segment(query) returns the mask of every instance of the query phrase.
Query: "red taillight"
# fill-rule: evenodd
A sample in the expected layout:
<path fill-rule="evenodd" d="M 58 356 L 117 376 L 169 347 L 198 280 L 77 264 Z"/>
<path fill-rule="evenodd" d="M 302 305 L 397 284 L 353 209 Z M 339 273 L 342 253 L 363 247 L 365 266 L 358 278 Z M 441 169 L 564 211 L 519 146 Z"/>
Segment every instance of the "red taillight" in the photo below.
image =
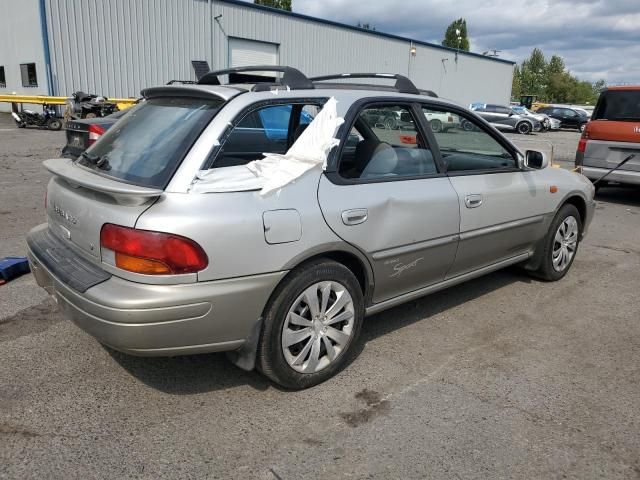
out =
<path fill-rule="evenodd" d="M 104 128 L 98 125 L 93 125 L 93 124 L 89 126 L 89 137 L 88 144 L 91 145 L 94 143 L 104 134 L 105 130 Z"/>
<path fill-rule="evenodd" d="M 202 248 L 195 242 L 187 238 L 172 234 L 136 229 L 106 223 L 102 228 L 100 238 L 102 248 L 114 253 L 115 266 L 122 269 L 138 273 L 154 275 L 163 274 L 179 274 L 194 273 L 202 270 L 208 266 L 208 258 Z M 103 258 L 105 255 L 110 252 L 103 252 Z"/>
<path fill-rule="evenodd" d="M 586 148 L 589 137 L 587 128 L 586 127 L 582 134 L 578 144 L 577 152 L 580 153 L 585 153 Z"/>

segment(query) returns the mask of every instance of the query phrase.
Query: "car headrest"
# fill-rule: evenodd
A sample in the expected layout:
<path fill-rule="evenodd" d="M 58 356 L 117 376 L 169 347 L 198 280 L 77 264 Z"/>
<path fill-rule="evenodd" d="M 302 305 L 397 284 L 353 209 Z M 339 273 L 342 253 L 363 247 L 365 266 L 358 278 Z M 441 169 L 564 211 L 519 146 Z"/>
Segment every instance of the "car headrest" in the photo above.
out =
<path fill-rule="evenodd" d="M 371 158 L 363 170 L 361 176 L 361 178 L 376 176 L 381 176 L 390 174 L 394 172 L 398 163 L 398 157 L 392 146 L 386 143 L 379 143 L 375 149 Z"/>

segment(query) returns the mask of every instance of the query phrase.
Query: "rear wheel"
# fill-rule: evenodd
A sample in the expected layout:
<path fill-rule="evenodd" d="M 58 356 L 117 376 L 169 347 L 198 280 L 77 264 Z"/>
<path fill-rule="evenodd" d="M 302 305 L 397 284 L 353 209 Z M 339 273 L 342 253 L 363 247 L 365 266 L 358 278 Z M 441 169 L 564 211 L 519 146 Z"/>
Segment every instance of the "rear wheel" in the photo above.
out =
<path fill-rule="evenodd" d="M 468 131 L 474 131 L 475 129 L 474 124 L 466 120 L 464 120 L 462 124 L 462 126 L 463 130 Z"/>
<path fill-rule="evenodd" d="M 532 130 L 531 124 L 528 122 L 524 121 L 520 123 L 516 126 L 516 128 L 517 132 L 521 134 L 530 134 Z"/>
<path fill-rule="evenodd" d="M 397 120 L 393 117 L 388 117 L 384 120 L 384 124 L 385 128 L 392 130 L 396 129 L 397 127 Z"/>
<path fill-rule="evenodd" d="M 62 123 L 60 119 L 54 118 L 50 118 L 47 122 L 47 127 L 48 129 L 56 131 L 61 129 L 62 127 Z"/>
<path fill-rule="evenodd" d="M 565 204 L 558 212 L 551 224 L 543 245 L 542 259 L 539 269 L 531 273 L 536 276 L 548 281 L 555 281 L 564 277 L 569 270 L 575 258 L 578 248 L 582 231 L 582 224 L 579 212 L 575 206 L 570 204 Z"/>
<path fill-rule="evenodd" d="M 293 273 L 276 291 L 265 312 L 264 325 L 259 344 L 257 363 L 262 373 L 275 382 L 287 388 L 298 389 L 310 387 L 329 379 L 346 366 L 356 353 L 356 347 L 364 312 L 362 291 L 357 280 L 351 271 L 343 265 L 329 260 L 322 260 L 310 264 Z"/>
<path fill-rule="evenodd" d="M 584 132 L 585 128 L 586 128 L 586 124 L 583 124 L 579 126 L 579 128 L 580 132 Z"/>
<path fill-rule="evenodd" d="M 435 119 L 430 121 L 431 128 L 434 133 L 439 133 L 443 131 L 442 121 Z"/>

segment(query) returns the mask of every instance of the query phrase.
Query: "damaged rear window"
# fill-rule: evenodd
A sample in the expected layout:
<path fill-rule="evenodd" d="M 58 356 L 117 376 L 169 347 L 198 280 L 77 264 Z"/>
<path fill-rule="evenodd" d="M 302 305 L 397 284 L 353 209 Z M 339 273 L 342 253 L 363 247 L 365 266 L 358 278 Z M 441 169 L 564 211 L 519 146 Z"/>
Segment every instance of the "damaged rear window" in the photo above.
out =
<path fill-rule="evenodd" d="M 173 98 L 151 98 L 135 107 L 126 114 L 77 160 L 79 164 L 95 170 L 99 173 L 125 182 L 153 188 L 165 188 L 174 173 L 193 144 L 221 107 L 223 100 L 179 97 Z"/>

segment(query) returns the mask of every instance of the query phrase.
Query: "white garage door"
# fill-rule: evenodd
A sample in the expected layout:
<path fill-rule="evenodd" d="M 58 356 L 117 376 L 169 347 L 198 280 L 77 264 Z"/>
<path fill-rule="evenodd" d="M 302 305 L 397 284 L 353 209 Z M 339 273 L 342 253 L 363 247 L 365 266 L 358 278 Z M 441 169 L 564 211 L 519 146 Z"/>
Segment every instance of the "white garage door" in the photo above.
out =
<path fill-rule="evenodd" d="M 229 38 L 230 67 L 238 67 L 256 65 L 278 65 L 278 45 L 270 43 L 234 38 Z M 250 72 L 254 75 L 272 76 L 274 74 L 269 72 Z"/>

